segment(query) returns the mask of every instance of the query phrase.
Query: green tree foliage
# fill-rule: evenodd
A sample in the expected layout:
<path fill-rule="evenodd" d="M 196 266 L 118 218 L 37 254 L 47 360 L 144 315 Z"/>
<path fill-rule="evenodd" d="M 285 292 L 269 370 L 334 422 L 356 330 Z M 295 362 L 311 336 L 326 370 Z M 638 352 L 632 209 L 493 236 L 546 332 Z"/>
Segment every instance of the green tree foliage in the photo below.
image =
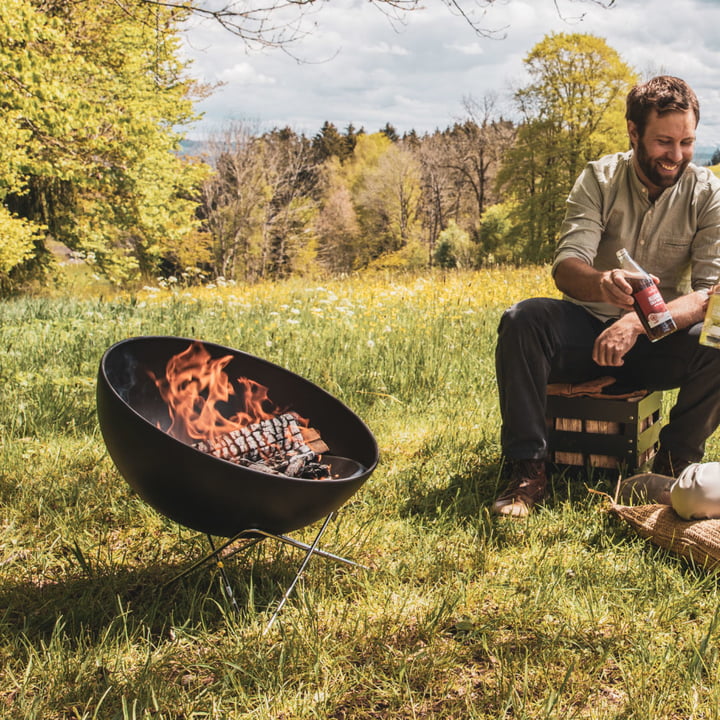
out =
<path fill-rule="evenodd" d="M 417 264 L 419 256 L 423 265 L 428 265 L 429 253 L 423 245 L 421 214 L 422 192 L 420 163 L 415 153 L 401 141 L 393 142 L 385 132 L 358 135 L 353 153 L 341 163 L 335 155 L 322 165 L 320 189 L 320 208 L 315 229 L 319 237 L 319 258 L 326 268 L 344 272 L 368 266 L 382 256 L 397 254 L 392 262 L 396 266 L 405 263 Z"/>
<path fill-rule="evenodd" d="M 480 228 L 478 234 L 478 265 L 491 265 L 497 263 L 520 263 L 525 255 L 525 248 L 521 238 L 517 238 L 514 219 L 517 214 L 517 206 L 509 201 L 490 206 L 483 214 L 480 220 Z"/>
<path fill-rule="evenodd" d="M 439 266 L 445 268 L 472 268 L 475 264 L 476 257 L 475 247 L 470 237 L 469 233 L 459 228 L 455 222 L 451 221 L 446 229 L 440 233 L 433 256 L 435 263 Z"/>
<path fill-rule="evenodd" d="M 398 142 L 400 138 L 395 127 L 390 123 L 388 122 L 381 130 L 380 132 L 393 142 Z"/>
<path fill-rule="evenodd" d="M 314 157 L 317 162 L 322 162 L 332 157 L 336 157 L 342 162 L 352 156 L 357 140 L 357 135 L 352 125 L 348 126 L 348 131 L 346 135 L 341 134 L 333 123 L 326 121 L 319 132 L 313 139 L 313 143 Z"/>
<path fill-rule="evenodd" d="M 177 27 L 185 12 L 146 5 L 140 0 L 120 4 L 110 0 L 88 0 L 74 4 L 59 0 L 4 0 L 0 5 L 0 163 L 0 201 L 11 219 L 25 220 L 24 229 L 44 227 L 54 238 L 83 253 L 109 276 L 120 279 L 155 270 L 159 262 L 193 229 L 196 204 L 193 190 L 205 171 L 202 165 L 183 161 L 177 153 L 181 136 L 175 129 L 192 120 L 192 86 L 178 57 Z M 36 266 L 43 260 L 44 248 L 35 232 L 31 257 Z M 28 261 L 25 253 L 17 261 Z"/>
<path fill-rule="evenodd" d="M 20 265 L 32 256 L 34 246 L 40 239 L 41 228 L 20 218 L 11 215 L 4 206 L 0 206 L 0 290 L 6 291 L 10 289 L 12 285 L 11 275 L 12 270 Z"/>
<path fill-rule="evenodd" d="M 624 119 L 624 101 L 637 76 L 603 40 L 591 34 L 550 34 L 533 48 L 524 61 L 531 79 L 528 85 L 515 93 L 515 100 L 525 120 L 518 130 L 517 142 L 507 154 L 498 181 L 510 199 L 515 198 L 518 206 L 518 232 L 524 239 L 528 259 L 545 260 L 551 256 L 564 210 L 564 201 L 576 177 L 587 162 L 607 153 L 627 149 L 627 137 Z"/>
<path fill-rule="evenodd" d="M 420 219 L 421 177 L 419 165 L 413 154 L 401 145 L 390 140 L 383 132 L 364 136 L 358 141 L 351 169 L 353 198 L 364 239 L 364 261 L 372 260 L 385 253 L 398 251 L 414 240 L 419 240 L 421 233 Z"/>

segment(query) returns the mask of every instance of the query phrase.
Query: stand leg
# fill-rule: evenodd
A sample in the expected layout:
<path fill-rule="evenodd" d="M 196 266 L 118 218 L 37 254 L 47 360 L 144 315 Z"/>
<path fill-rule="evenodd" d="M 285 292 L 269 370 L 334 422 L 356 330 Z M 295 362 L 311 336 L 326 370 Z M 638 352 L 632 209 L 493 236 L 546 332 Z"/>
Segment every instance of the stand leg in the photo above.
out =
<path fill-rule="evenodd" d="M 239 614 L 240 610 L 228 579 L 222 559 L 218 556 L 211 536 L 208 533 L 207 537 L 210 545 L 216 557 L 216 565 L 220 572 L 221 576 L 221 584 L 226 597 L 235 613 Z"/>
<path fill-rule="evenodd" d="M 369 569 L 368 567 L 356 562 L 321 549 L 317 548 L 313 551 L 318 556 L 333 560 L 353 567 L 357 567 L 365 570 Z M 285 535 L 277 535 L 276 539 L 300 549 L 309 550 L 312 546 Z"/>
<path fill-rule="evenodd" d="M 329 523 L 332 518 L 334 513 L 331 512 L 327 517 L 309 549 L 292 582 L 283 596 L 264 631 L 263 634 L 267 633 L 273 624 L 282 608 L 293 591 L 295 586 L 302 575 L 311 557 L 316 551 L 317 546 Z"/>
<path fill-rule="evenodd" d="M 305 543 L 286 535 L 278 535 L 256 528 L 244 530 L 220 545 L 216 547 L 210 534 L 206 534 L 210 545 L 211 551 L 164 584 L 163 588 L 185 577 L 207 563 L 214 561 L 221 575 L 223 591 L 235 612 L 239 614 L 239 608 L 224 568 L 224 560 L 229 559 L 239 553 L 247 550 L 265 539 L 270 538 L 306 551 L 306 555 L 291 584 L 286 590 L 264 632 L 268 631 L 276 619 L 280 611 L 293 591 L 313 554 L 351 566 L 367 570 L 367 567 L 351 560 L 318 548 L 319 542 L 335 513 L 331 512 L 326 518 L 322 526 L 311 545 Z M 244 545 L 229 552 L 224 558 L 219 557 L 221 553 L 235 543 L 244 538 L 248 539 Z"/>
<path fill-rule="evenodd" d="M 161 588 L 165 588 L 190 574 L 205 564 L 213 560 L 217 560 L 217 556 L 228 547 L 240 539 L 245 535 L 258 532 L 254 530 L 246 530 L 240 532 L 232 538 L 228 540 L 217 548 L 215 548 L 210 535 L 207 534 L 212 550 L 204 556 L 197 560 L 190 566 L 163 584 Z M 262 541 L 265 537 L 251 538 L 247 544 L 231 553 L 226 557 L 231 557 L 240 552 L 248 549 Z"/>

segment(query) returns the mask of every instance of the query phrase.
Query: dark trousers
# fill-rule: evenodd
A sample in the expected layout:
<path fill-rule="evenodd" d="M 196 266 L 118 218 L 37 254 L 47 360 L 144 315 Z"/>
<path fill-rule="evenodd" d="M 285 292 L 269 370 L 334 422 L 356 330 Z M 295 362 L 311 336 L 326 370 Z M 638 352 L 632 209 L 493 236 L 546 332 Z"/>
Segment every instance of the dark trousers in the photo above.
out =
<path fill-rule="evenodd" d="M 504 455 L 511 460 L 544 458 L 548 452 L 545 413 L 547 384 L 559 382 L 575 383 L 604 376 L 614 376 L 620 386 L 653 390 L 679 388 L 677 400 L 660 435 L 661 447 L 675 456 L 694 462 L 702 461 L 706 441 L 720 423 L 720 350 L 698 344 L 701 323 L 676 332 L 652 344 L 643 334 L 625 357 L 622 367 L 602 367 L 592 361 L 592 347 L 597 337 L 607 326 L 580 306 L 568 301 L 545 298 L 532 298 L 518 303 L 504 312 L 499 326 L 496 353 L 496 370 L 502 419 L 501 442 Z"/>

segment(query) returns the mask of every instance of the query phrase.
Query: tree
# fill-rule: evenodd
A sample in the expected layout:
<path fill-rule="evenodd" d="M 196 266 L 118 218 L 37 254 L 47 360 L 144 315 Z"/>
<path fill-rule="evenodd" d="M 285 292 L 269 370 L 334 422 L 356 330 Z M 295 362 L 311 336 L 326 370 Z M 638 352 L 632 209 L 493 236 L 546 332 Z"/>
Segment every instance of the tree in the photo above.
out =
<path fill-rule="evenodd" d="M 456 222 L 452 221 L 440 234 L 433 256 L 435 263 L 439 266 L 445 268 L 471 268 L 475 263 L 475 248 L 468 233 L 457 226 Z"/>
<path fill-rule="evenodd" d="M 181 134 L 175 129 L 192 120 L 193 83 L 184 76 L 184 67 L 178 58 L 177 26 L 186 13 L 148 6 L 130 15 L 112 0 L 89 0 L 83 3 L 69 3 L 58 0 L 5 0 L 0 6 L 0 131 L 3 178 L 0 182 L 0 199 L 9 218 L 24 219 L 26 229 L 34 228 L 32 258 L 38 267 L 47 256 L 39 228 L 73 249 L 81 251 L 97 267 L 118 280 L 155 269 L 166 253 L 194 228 L 195 189 L 205 171 L 202 165 L 183 160 L 177 154 Z"/>
<path fill-rule="evenodd" d="M 313 196 L 315 182 L 309 141 L 287 128 L 258 136 L 246 125 L 236 122 L 210 144 L 214 173 L 205 183 L 203 189 L 203 213 L 205 228 L 211 236 L 214 274 L 230 279 L 255 280 L 266 277 L 278 277 L 307 270 L 316 257 L 316 235 L 311 232 L 316 206 Z"/>
<path fill-rule="evenodd" d="M 347 273 L 355 268 L 360 254 L 359 246 L 360 228 L 349 188 L 337 158 L 330 158 L 322 168 L 320 185 L 322 189 L 322 199 L 321 208 L 316 220 L 316 230 L 319 242 L 319 259 L 322 265 L 334 273 Z"/>
<path fill-rule="evenodd" d="M 348 129 L 348 135 L 344 136 L 340 133 L 335 125 L 331 122 L 325 121 L 320 131 L 314 136 L 312 145 L 316 162 L 321 163 L 331 157 L 336 157 L 342 162 L 352 155 L 357 139 L 353 126 L 351 124 Z"/>
<path fill-rule="evenodd" d="M 420 223 L 421 176 L 419 164 L 411 152 L 400 145 L 392 142 L 383 132 L 365 137 L 357 146 L 355 161 L 360 171 L 354 185 L 353 199 L 365 239 L 364 250 L 368 261 L 385 253 L 398 251 L 412 241 L 419 241 L 421 236 Z M 363 154 L 366 160 L 374 157 L 374 161 L 361 165 Z"/>
<path fill-rule="evenodd" d="M 42 229 L 38 226 L 10 214 L 4 207 L 0 206 L 0 237 L 2 241 L 0 245 L 0 290 L 6 292 L 12 287 L 11 272 L 32 256 L 34 244 L 40 241 Z"/>
<path fill-rule="evenodd" d="M 517 263 L 521 261 L 525 253 L 523 238 L 517 236 L 513 220 L 517 213 L 517 208 L 512 202 L 505 202 L 492 205 L 486 210 L 481 219 L 478 235 L 478 265 L 491 265 L 497 263 Z"/>
<path fill-rule="evenodd" d="M 515 129 L 512 123 L 495 116 L 493 96 L 486 96 L 482 104 L 470 99 L 464 100 L 469 118 L 443 131 L 438 131 L 421 139 L 408 137 L 404 142 L 404 146 L 413 150 L 421 166 L 423 195 L 421 208 L 427 245 L 432 256 L 440 233 L 453 221 L 463 230 L 474 236 L 477 231 L 478 221 L 487 206 L 498 201 L 494 186 L 494 181 L 504 154 L 514 139 Z"/>
<path fill-rule="evenodd" d="M 471 97 L 464 98 L 464 106 L 469 119 L 461 125 L 456 126 L 456 142 L 454 143 L 453 166 L 456 171 L 467 183 L 471 189 L 476 205 L 474 209 L 477 217 L 481 216 L 488 205 L 498 201 L 493 195 L 493 183 L 505 153 L 515 140 L 515 128 L 512 122 L 506 120 L 496 112 L 496 98 L 492 95 L 485 95 L 480 103 Z"/>
<path fill-rule="evenodd" d="M 289 128 L 268 132 L 262 137 L 266 148 L 267 181 L 271 189 L 272 198 L 266 212 L 265 231 L 270 243 L 270 259 L 267 270 L 274 277 L 282 277 L 292 274 L 304 274 L 312 268 L 317 254 L 317 236 L 312 232 L 317 206 L 313 196 L 317 182 L 316 165 L 312 157 L 311 145 L 304 136 L 299 136 Z"/>
<path fill-rule="evenodd" d="M 351 122 L 347 127 L 345 133 L 345 137 L 346 147 L 351 155 L 354 150 L 357 142 L 357 138 L 365 132 L 363 126 L 357 131 L 354 126 Z"/>
<path fill-rule="evenodd" d="M 395 127 L 389 122 L 379 131 L 384 135 L 393 142 L 398 142 L 399 138 L 398 134 Z"/>
<path fill-rule="evenodd" d="M 230 126 L 220 137 L 213 139 L 209 145 L 211 158 L 215 172 L 203 185 L 202 199 L 204 226 L 211 236 L 213 263 L 213 274 L 231 280 L 238 278 L 253 280 L 259 278 L 263 272 L 263 225 L 266 204 L 270 201 L 269 189 L 265 179 L 265 165 L 264 148 L 247 126 L 238 123 Z"/>
<path fill-rule="evenodd" d="M 523 234 L 530 260 L 547 260 L 554 250 L 556 236 L 564 211 L 564 201 L 581 168 L 589 161 L 607 153 L 628 148 L 624 118 L 624 103 L 627 93 L 637 80 L 637 75 L 603 39 L 589 34 L 550 34 L 532 49 L 524 61 L 531 78 L 530 84 L 515 93 L 515 100 L 525 120 L 519 128 L 516 144 L 506 155 L 497 183 L 518 203 L 518 231 Z"/>
<path fill-rule="evenodd" d="M 458 210 L 458 197 L 456 183 L 447 165 L 447 150 L 448 140 L 446 134 L 437 132 L 420 140 L 416 138 L 406 143 L 414 152 L 420 163 L 421 173 L 422 201 L 420 210 L 422 214 L 425 240 L 430 256 L 434 255 L 436 242 L 440 233 L 447 225 L 450 218 L 456 219 Z"/>
<path fill-rule="evenodd" d="M 316 227 L 320 238 L 319 256 L 326 267 L 342 272 L 366 266 L 379 257 L 413 246 L 406 254 L 415 263 L 418 248 L 423 256 L 423 263 L 427 264 L 430 257 L 421 244 L 420 200 L 421 194 L 420 169 L 414 154 L 400 142 L 394 143 L 382 132 L 358 135 L 353 155 L 340 164 L 338 157 L 331 158 L 323 164 L 319 214 Z"/>

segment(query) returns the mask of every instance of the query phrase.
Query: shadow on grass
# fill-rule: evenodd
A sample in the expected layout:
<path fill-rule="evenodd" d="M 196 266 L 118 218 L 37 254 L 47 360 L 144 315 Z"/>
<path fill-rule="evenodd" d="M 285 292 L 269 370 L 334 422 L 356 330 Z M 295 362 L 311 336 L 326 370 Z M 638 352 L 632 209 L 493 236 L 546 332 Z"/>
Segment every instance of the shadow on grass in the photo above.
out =
<path fill-rule="evenodd" d="M 474 523 L 488 510 L 499 493 L 504 489 L 506 481 L 503 475 L 503 461 L 496 461 L 488 464 L 471 467 L 463 472 L 456 472 L 449 475 L 443 487 L 431 486 L 425 482 L 424 473 L 411 470 L 405 475 L 404 480 L 410 490 L 408 499 L 400 510 L 401 515 L 405 517 L 415 516 L 430 519 L 452 516 L 464 523 Z M 566 500 L 580 501 L 586 498 L 590 487 L 612 497 L 617 480 L 617 472 L 598 470 L 594 468 L 573 468 L 549 464 L 548 469 L 548 495 L 544 505 L 551 509 L 555 503 Z"/>
<path fill-rule="evenodd" d="M 172 625 L 199 624 L 207 630 L 223 626 L 232 616 L 241 621 L 251 621 L 257 613 L 274 609 L 297 571 L 301 557 L 280 550 L 272 559 L 255 562 L 251 553 L 243 553 L 223 563 L 236 608 L 234 610 L 224 591 L 223 576 L 213 561 L 181 577 L 196 558 L 190 558 L 187 564 L 156 563 L 143 567 L 117 567 L 92 570 L 49 581 L 5 582 L 0 586 L 0 625 L 5 633 L 25 637 L 32 642 L 49 639 L 60 621 L 65 636 L 78 642 L 90 638 L 98 639 L 120 618 L 130 631 L 141 628 L 155 636 L 163 635 Z"/>

